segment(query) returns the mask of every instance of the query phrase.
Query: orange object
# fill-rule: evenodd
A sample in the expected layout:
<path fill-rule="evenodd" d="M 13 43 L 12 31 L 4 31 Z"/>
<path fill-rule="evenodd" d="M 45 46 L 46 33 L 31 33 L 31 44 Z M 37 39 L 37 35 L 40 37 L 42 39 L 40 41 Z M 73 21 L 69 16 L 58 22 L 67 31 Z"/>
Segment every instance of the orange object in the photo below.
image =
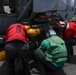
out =
<path fill-rule="evenodd" d="M 0 61 L 4 61 L 5 59 L 5 50 L 1 51 L 0 52 Z"/>
<path fill-rule="evenodd" d="M 39 44 L 37 40 L 36 42 L 37 48 L 39 45 Z"/>
<path fill-rule="evenodd" d="M 26 37 L 26 42 L 29 42 L 29 38 Z"/>
<path fill-rule="evenodd" d="M 50 26 L 50 29 L 52 29 L 52 26 Z"/>
<path fill-rule="evenodd" d="M 30 29 L 30 25 L 25 25 L 23 26 L 27 29 L 26 30 Z"/>

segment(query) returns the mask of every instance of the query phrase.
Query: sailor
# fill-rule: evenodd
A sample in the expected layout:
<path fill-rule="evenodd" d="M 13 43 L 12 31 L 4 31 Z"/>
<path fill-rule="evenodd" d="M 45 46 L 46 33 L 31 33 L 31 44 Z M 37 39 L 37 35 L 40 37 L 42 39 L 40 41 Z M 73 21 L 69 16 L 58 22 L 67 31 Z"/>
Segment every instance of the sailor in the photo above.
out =
<path fill-rule="evenodd" d="M 15 61 L 16 58 L 20 59 L 21 57 L 22 61 L 23 73 L 25 75 L 30 75 L 30 71 L 29 67 L 28 56 L 29 51 L 28 48 L 29 50 L 28 46 L 29 47 L 26 42 L 26 38 L 27 30 L 22 24 L 16 23 L 11 25 L 7 28 L 5 39 L 5 54 L 7 63 L 8 71 L 8 75 L 15 75 L 15 63 L 14 65 Z"/>
<path fill-rule="evenodd" d="M 42 72 L 42 67 L 39 66 L 41 65 L 38 65 L 39 64 L 41 63 L 47 65 L 50 70 L 57 70 L 63 68 L 63 67 L 67 60 L 67 50 L 65 44 L 65 43 L 61 38 L 57 36 L 55 31 L 53 30 L 48 30 L 48 32 L 46 34 L 47 38 L 44 40 L 42 42 L 38 49 L 36 49 L 35 54 L 37 61 L 37 65 L 38 70 L 40 71 L 41 75 L 46 75 L 45 72 L 45 68 L 44 70 L 43 68 L 44 72 Z"/>
<path fill-rule="evenodd" d="M 70 60 L 70 55 L 73 55 L 73 46 L 76 45 L 76 20 L 74 19 L 70 20 L 72 21 L 67 22 L 63 21 L 59 21 L 58 26 L 60 27 L 60 31 L 62 31 L 62 39 L 65 41 L 67 49 L 68 55 L 68 63 Z"/>

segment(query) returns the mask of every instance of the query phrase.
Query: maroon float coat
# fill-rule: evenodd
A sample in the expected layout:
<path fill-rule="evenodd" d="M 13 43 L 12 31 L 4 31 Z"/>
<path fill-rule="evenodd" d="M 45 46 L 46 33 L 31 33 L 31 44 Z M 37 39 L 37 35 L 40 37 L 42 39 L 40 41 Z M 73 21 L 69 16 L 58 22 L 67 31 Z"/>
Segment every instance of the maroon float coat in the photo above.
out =
<path fill-rule="evenodd" d="M 17 24 L 19 23 L 10 25 L 6 31 L 6 34 L 5 43 L 9 42 L 13 40 L 20 40 L 24 42 L 26 42 L 26 32 L 27 32 L 25 27 L 21 24 Z"/>
<path fill-rule="evenodd" d="M 74 22 L 68 22 L 67 26 L 62 37 L 64 41 L 65 40 L 66 41 L 70 39 L 71 38 L 76 38 L 76 23 Z"/>

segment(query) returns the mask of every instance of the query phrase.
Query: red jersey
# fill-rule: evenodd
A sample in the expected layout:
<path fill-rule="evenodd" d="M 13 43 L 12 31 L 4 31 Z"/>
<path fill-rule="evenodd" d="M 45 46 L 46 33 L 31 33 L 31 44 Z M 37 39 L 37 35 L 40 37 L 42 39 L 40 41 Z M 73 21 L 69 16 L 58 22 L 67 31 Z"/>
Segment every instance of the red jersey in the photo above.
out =
<path fill-rule="evenodd" d="M 19 23 L 10 25 L 6 31 L 5 43 L 9 42 L 13 40 L 20 40 L 24 42 L 26 42 L 26 32 L 27 32 L 25 27 L 21 24 L 17 24 Z"/>
<path fill-rule="evenodd" d="M 63 35 L 63 40 L 67 41 L 68 39 L 72 38 L 76 38 L 76 23 L 72 22 L 70 22 L 68 23 Z"/>

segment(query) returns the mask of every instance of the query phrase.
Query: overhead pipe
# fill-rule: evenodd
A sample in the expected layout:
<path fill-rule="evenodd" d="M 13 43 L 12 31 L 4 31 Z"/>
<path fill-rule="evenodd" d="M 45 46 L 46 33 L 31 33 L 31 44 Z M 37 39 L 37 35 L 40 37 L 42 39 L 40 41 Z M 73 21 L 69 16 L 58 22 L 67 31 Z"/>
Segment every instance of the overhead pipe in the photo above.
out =
<path fill-rule="evenodd" d="M 18 21 L 19 21 L 26 16 L 26 15 L 32 6 L 32 0 L 29 0 L 29 1 L 22 12 L 18 19 Z"/>
<path fill-rule="evenodd" d="M 32 13 L 29 19 L 28 18 L 29 21 L 33 19 L 36 15 L 37 13 L 32 12 Z"/>

